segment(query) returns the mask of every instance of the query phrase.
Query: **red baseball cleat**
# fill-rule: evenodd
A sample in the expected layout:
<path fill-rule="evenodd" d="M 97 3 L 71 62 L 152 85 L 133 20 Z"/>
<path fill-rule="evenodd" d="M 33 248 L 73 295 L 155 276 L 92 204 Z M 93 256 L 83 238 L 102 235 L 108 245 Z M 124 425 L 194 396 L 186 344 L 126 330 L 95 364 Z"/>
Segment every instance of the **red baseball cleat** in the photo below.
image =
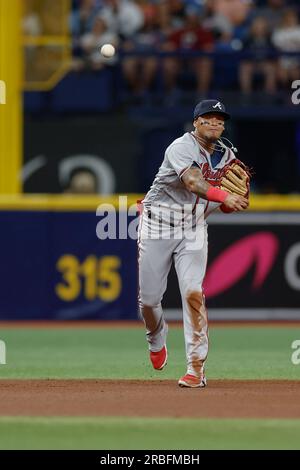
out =
<path fill-rule="evenodd" d="M 150 351 L 150 359 L 154 369 L 158 370 L 162 370 L 165 366 L 167 363 L 168 356 L 167 352 L 167 348 L 165 345 L 160 351 L 156 352 L 154 352 Z"/>
<path fill-rule="evenodd" d="M 184 387 L 195 388 L 200 387 L 204 388 L 207 384 L 207 383 L 205 375 L 201 375 L 200 377 L 196 377 L 196 376 L 190 374 L 186 374 L 186 375 L 179 379 L 178 384 L 179 386 Z"/>

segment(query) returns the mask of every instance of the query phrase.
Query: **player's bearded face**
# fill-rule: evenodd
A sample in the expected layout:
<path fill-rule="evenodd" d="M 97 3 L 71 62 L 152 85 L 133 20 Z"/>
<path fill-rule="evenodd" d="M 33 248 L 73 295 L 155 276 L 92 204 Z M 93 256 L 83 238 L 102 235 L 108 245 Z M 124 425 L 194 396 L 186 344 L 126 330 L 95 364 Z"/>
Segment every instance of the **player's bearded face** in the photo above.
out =
<path fill-rule="evenodd" d="M 224 123 L 225 121 L 222 115 L 217 114 L 213 113 L 209 113 L 199 117 L 194 123 L 195 128 L 198 135 L 204 139 L 209 142 L 216 142 L 221 136 L 224 130 Z"/>

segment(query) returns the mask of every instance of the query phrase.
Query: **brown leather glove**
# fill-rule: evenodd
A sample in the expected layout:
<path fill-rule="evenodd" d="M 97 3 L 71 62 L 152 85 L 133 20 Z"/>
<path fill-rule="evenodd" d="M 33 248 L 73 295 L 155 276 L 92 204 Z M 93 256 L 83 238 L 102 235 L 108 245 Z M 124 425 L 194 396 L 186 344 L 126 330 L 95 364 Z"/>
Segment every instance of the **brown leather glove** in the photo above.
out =
<path fill-rule="evenodd" d="M 224 169 L 218 185 L 221 189 L 234 194 L 246 197 L 247 198 L 249 197 L 251 172 L 250 169 L 239 160 L 235 159 L 229 163 Z"/>

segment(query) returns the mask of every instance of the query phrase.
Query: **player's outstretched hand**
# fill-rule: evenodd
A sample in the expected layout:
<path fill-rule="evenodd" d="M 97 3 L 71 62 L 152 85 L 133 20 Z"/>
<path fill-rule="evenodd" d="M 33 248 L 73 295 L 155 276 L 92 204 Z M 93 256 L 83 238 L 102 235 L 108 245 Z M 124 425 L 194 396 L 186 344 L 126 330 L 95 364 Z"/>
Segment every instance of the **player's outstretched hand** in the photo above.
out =
<path fill-rule="evenodd" d="M 228 194 L 223 204 L 229 209 L 233 210 L 234 211 L 241 211 L 247 209 L 249 202 L 247 198 L 233 194 Z"/>

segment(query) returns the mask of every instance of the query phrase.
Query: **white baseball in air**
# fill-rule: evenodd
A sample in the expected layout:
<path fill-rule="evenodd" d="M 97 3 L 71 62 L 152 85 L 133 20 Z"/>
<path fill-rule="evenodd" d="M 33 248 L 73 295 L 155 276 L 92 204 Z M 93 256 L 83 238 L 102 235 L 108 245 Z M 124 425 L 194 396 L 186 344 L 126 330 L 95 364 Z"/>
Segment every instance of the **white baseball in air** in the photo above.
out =
<path fill-rule="evenodd" d="M 115 47 L 111 44 L 105 44 L 101 47 L 100 51 L 103 56 L 107 58 L 110 58 L 114 56 L 116 51 L 115 52 Z"/>

